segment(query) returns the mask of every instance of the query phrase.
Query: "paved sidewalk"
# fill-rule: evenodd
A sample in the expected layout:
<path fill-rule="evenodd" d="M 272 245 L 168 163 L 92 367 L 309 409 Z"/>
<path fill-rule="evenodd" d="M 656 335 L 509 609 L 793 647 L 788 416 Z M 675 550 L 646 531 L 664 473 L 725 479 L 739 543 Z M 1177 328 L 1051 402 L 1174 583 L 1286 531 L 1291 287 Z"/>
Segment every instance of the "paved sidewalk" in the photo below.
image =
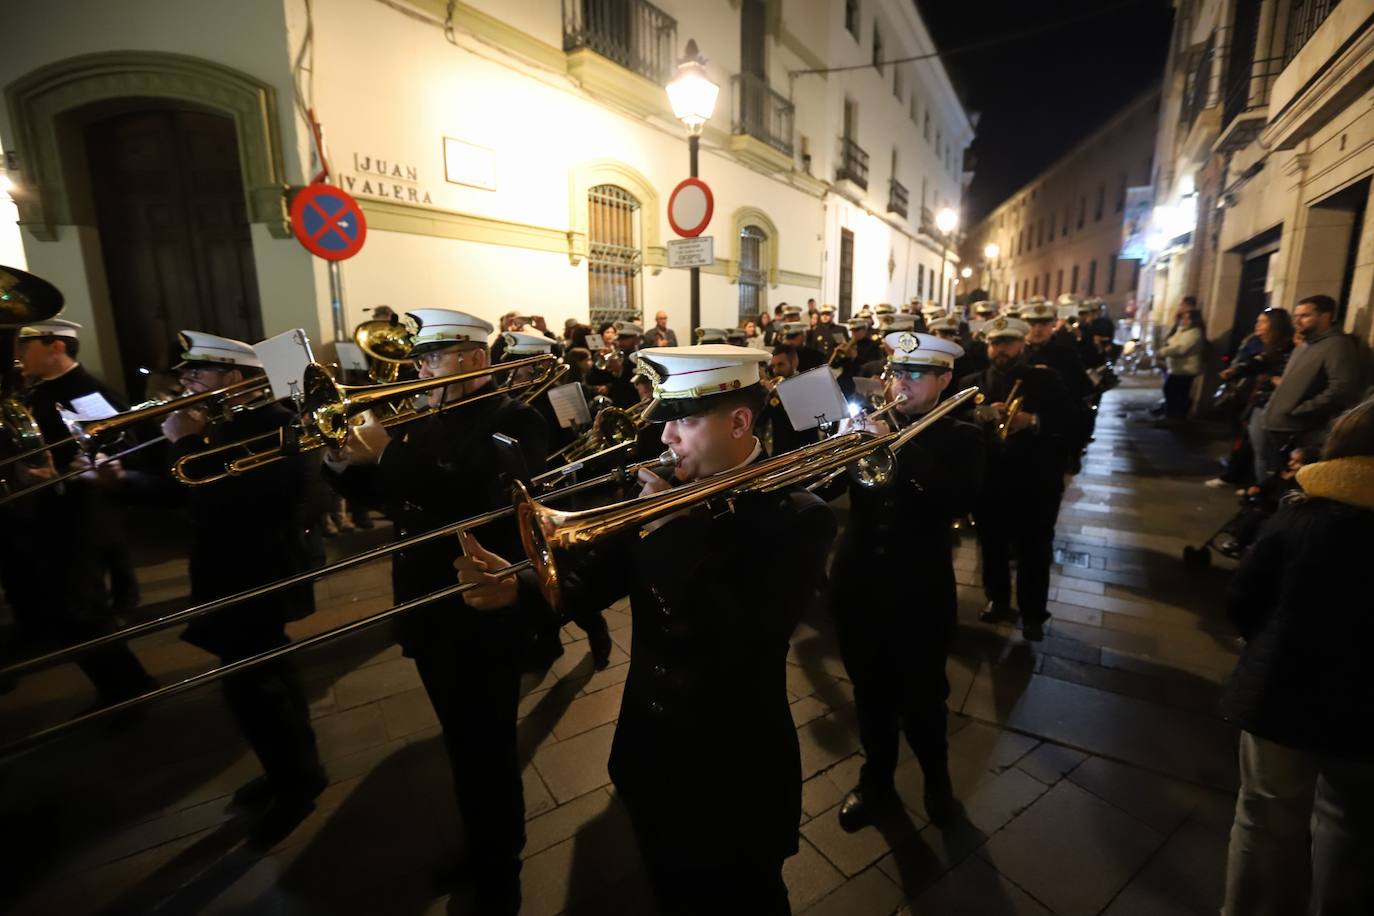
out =
<path fill-rule="evenodd" d="M 1215 715 L 1216 688 L 1235 662 L 1236 647 L 1219 607 L 1226 568 L 1189 572 L 1178 559 L 1184 545 L 1202 542 L 1234 509 L 1233 497 L 1200 486 L 1215 471 L 1207 436 L 1141 422 L 1139 413 L 1158 397 L 1156 382 L 1131 378 L 1105 400 L 1088 460 L 1063 500 L 1048 638 L 1031 646 L 1010 628 L 980 625 L 977 553 L 970 539 L 957 550 L 961 631 L 951 663 L 951 769 L 969 824 L 944 833 L 926 822 L 919 768 L 904 748 L 897 781 L 906 810 L 881 826 L 846 835 L 838 826 L 836 808 L 861 765 L 850 686 L 824 616 L 812 613 L 793 640 L 788 676 L 804 769 L 802 851 L 785 866 L 794 912 L 812 914 L 928 913 L 1201 916 L 1218 911 L 1235 781 L 1235 734 Z M 449 903 L 429 890 L 430 869 L 462 844 L 435 720 L 411 664 L 377 632 L 308 656 L 303 667 L 331 784 L 308 820 L 267 856 L 250 854 L 242 844 L 244 826 L 224 813 L 228 793 L 257 772 L 213 689 L 168 701 L 124 734 L 84 734 L 31 755 L 0 773 L 0 810 L 5 811 L 0 863 L 0 906 L 22 914 L 169 913 L 443 914 Z M 630 617 L 618 606 L 606 612 L 617 647 L 610 669 L 594 674 L 579 629 L 565 630 L 566 653 L 543 678 L 528 677 L 520 724 L 528 817 L 524 913 L 653 913 L 626 819 L 607 781 L 606 762 L 628 664 Z M 89 703 L 72 668 L 32 677 L 0 700 L 0 731 L 11 737 Z M 321 612 L 293 627 L 299 637 L 390 604 L 385 566 L 372 565 L 321 587 Z M 208 666 L 208 659 L 168 635 L 135 646 L 163 680 Z M 174 596 L 180 571 L 172 564 L 143 572 Z"/>

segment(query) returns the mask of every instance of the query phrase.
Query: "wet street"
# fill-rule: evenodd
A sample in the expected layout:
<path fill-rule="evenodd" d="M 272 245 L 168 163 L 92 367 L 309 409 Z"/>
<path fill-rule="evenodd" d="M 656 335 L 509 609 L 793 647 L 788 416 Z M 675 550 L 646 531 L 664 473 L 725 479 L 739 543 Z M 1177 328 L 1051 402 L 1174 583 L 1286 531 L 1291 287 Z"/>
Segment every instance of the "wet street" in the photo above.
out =
<path fill-rule="evenodd" d="M 1236 779 L 1235 734 L 1214 712 L 1218 686 L 1233 666 L 1238 649 L 1220 605 L 1230 561 L 1191 571 L 1179 559 L 1184 546 L 1202 543 L 1235 509 L 1233 495 L 1201 486 L 1215 471 L 1216 437 L 1195 429 L 1158 427 L 1143 415 L 1159 394 L 1155 380 L 1129 377 L 1103 401 L 1094 444 L 1060 511 L 1048 634 L 1038 645 L 1023 641 L 1018 630 L 977 623 L 983 600 L 972 536 L 956 550 L 962 628 L 951 662 L 951 771 L 968 823 L 945 832 L 926 822 L 920 770 L 906 749 L 896 779 L 906 809 L 878 826 L 847 835 L 837 823 L 837 805 L 855 782 L 861 761 L 849 682 L 825 616 L 813 608 L 794 638 L 787 679 L 804 769 L 802 849 L 785 867 L 794 912 L 812 914 L 924 913 L 1203 916 L 1219 908 Z M 229 793 L 258 772 L 213 688 L 161 702 L 122 731 L 93 729 L 42 748 L 0 769 L 2 906 L 21 914 L 165 913 L 442 914 L 450 902 L 432 889 L 432 870 L 463 843 L 436 722 L 412 663 L 387 643 L 384 628 L 313 651 L 301 660 L 330 784 L 303 825 L 266 855 L 243 844 L 249 825 L 225 813 Z M 528 820 L 523 913 L 653 913 L 626 818 L 607 779 L 606 764 L 627 667 L 631 617 L 619 604 L 606 612 L 617 647 L 608 670 L 594 673 L 580 629 L 565 629 L 566 652 L 543 677 L 527 676 L 519 729 Z M 73 715 L 92 701 L 77 670 L 67 665 L 26 679 L 0 699 L 0 731 L 5 741 Z M 375 563 L 319 585 L 317 614 L 291 626 L 296 639 L 391 605 L 387 568 Z M 210 666 L 210 658 L 179 642 L 172 631 L 133 645 L 163 684 Z M 184 567 L 169 561 L 142 567 L 145 605 L 175 606 L 185 588 Z M 386 536 L 382 530 L 334 544 L 354 550 Z"/>

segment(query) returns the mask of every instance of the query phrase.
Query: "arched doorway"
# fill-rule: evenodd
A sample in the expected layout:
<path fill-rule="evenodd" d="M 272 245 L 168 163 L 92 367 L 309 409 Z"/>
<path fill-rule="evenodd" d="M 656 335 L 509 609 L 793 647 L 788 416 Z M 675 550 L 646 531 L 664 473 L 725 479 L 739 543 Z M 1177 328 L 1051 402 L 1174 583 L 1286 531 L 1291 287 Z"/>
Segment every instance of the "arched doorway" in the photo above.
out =
<path fill-rule="evenodd" d="M 143 368 L 160 369 L 176 362 L 175 335 L 187 327 L 252 342 L 262 338 L 262 320 L 234 121 L 229 116 L 130 100 L 125 111 L 102 113 L 85 125 L 83 137 L 94 206 L 126 390 L 134 397 L 142 396 Z"/>

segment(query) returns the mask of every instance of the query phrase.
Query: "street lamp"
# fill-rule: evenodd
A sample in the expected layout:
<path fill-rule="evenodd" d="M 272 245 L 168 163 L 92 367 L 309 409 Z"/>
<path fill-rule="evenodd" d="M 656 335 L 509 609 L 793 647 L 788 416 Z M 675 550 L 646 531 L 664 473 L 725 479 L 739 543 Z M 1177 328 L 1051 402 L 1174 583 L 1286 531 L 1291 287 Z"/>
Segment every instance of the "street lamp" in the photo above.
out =
<path fill-rule="evenodd" d="M 708 78 L 705 68 L 705 59 L 700 53 L 694 39 L 689 39 L 675 77 L 667 84 L 666 89 L 674 115 L 688 129 L 690 168 L 690 177 L 698 177 L 699 138 L 704 126 L 713 115 L 720 87 Z M 693 328 L 700 326 L 700 269 L 693 266 L 690 270 L 690 296 L 691 324 Z"/>
<path fill-rule="evenodd" d="M 971 267 L 965 265 L 960 272 L 960 278 L 967 279 L 971 277 L 973 272 Z"/>
<path fill-rule="evenodd" d="M 997 258 L 1000 253 L 1000 247 L 995 243 L 988 243 L 985 247 L 983 253 L 988 260 L 993 260 Z"/>
<path fill-rule="evenodd" d="M 935 217 L 936 228 L 941 234 L 941 252 L 940 293 L 940 305 L 948 307 L 946 297 L 945 274 L 949 234 L 954 231 L 958 224 L 958 213 L 948 206 L 938 211 Z"/>

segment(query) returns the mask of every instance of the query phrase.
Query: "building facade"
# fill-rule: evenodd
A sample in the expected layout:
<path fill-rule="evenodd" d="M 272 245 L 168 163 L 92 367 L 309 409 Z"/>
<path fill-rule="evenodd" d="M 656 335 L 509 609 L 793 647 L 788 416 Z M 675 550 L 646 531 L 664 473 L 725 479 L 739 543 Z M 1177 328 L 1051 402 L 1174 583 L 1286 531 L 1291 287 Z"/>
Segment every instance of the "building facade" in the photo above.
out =
<path fill-rule="evenodd" d="M 1179 0 L 1161 113 L 1152 252 L 1146 278 L 1160 323 L 1170 321 L 1182 296 L 1197 296 L 1207 322 L 1208 334 L 1219 353 L 1231 352 L 1252 329 L 1256 314 L 1269 305 L 1291 309 L 1301 297 L 1321 292 L 1338 299 L 1341 324 L 1367 344 L 1371 339 L 1371 295 L 1374 291 L 1374 231 L 1366 219 L 1374 168 L 1374 4 L 1370 0 Z"/>
<path fill-rule="evenodd" d="M 888 0 L 661 0 L 470 0 L 269 0 L 102 3 L 97 0 L 18 0 L 6 9 L 10 53 L 0 65 L 6 97 L 0 128 L 27 267 L 63 288 L 69 316 L 88 328 L 83 360 L 118 386 L 136 387 L 142 368 L 168 364 L 176 331 L 191 326 L 252 340 L 302 326 L 321 357 L 375 305 L 461 307 L 493 320 L 506 311 L 582 320 L 649 316 L 663 308 L 681 337 L 689 326 L 688 272 L 667 267 L 667 197 L 689 170 L 686 136 L 663 91 L 689 38 L 697 42 L 722 92 L 701 139 L 700 176 L 714 191 L 714 266 L 702 269 L 701 320 L 707 326 L 732 325 L 780 302 L 814 299 L 857 310 L 862 304 L 936 298 L 935 278 L 955 276 L 953 252 L 945 270 L 932 213 L 961 203 L 963 154 L 974 128 L 937 59 L 891 63 L 934 50 L 914 4 Z M 330 180 L 358 197 L 369 229 L 363 250 L 332 273 L 292 237 L 285 217 L 292 193 L 322 171 L 306 112 L 318 119 Z"/>
<path fill-rule="evenodd" d="M 1053 298 L 1065 293 L 1104 298 L 1115 317 L 1136 300 L 1140 259 L 1120 259 L 1129 190 L 1150 184 L 1161 92 L 1157 87 L 1134 99 L 1101 127 L 999 205 L 967 233 L 962 258 L 974 270 L 970 281 L 996 301 L 1018 302 L 1034 296 Z"/>

